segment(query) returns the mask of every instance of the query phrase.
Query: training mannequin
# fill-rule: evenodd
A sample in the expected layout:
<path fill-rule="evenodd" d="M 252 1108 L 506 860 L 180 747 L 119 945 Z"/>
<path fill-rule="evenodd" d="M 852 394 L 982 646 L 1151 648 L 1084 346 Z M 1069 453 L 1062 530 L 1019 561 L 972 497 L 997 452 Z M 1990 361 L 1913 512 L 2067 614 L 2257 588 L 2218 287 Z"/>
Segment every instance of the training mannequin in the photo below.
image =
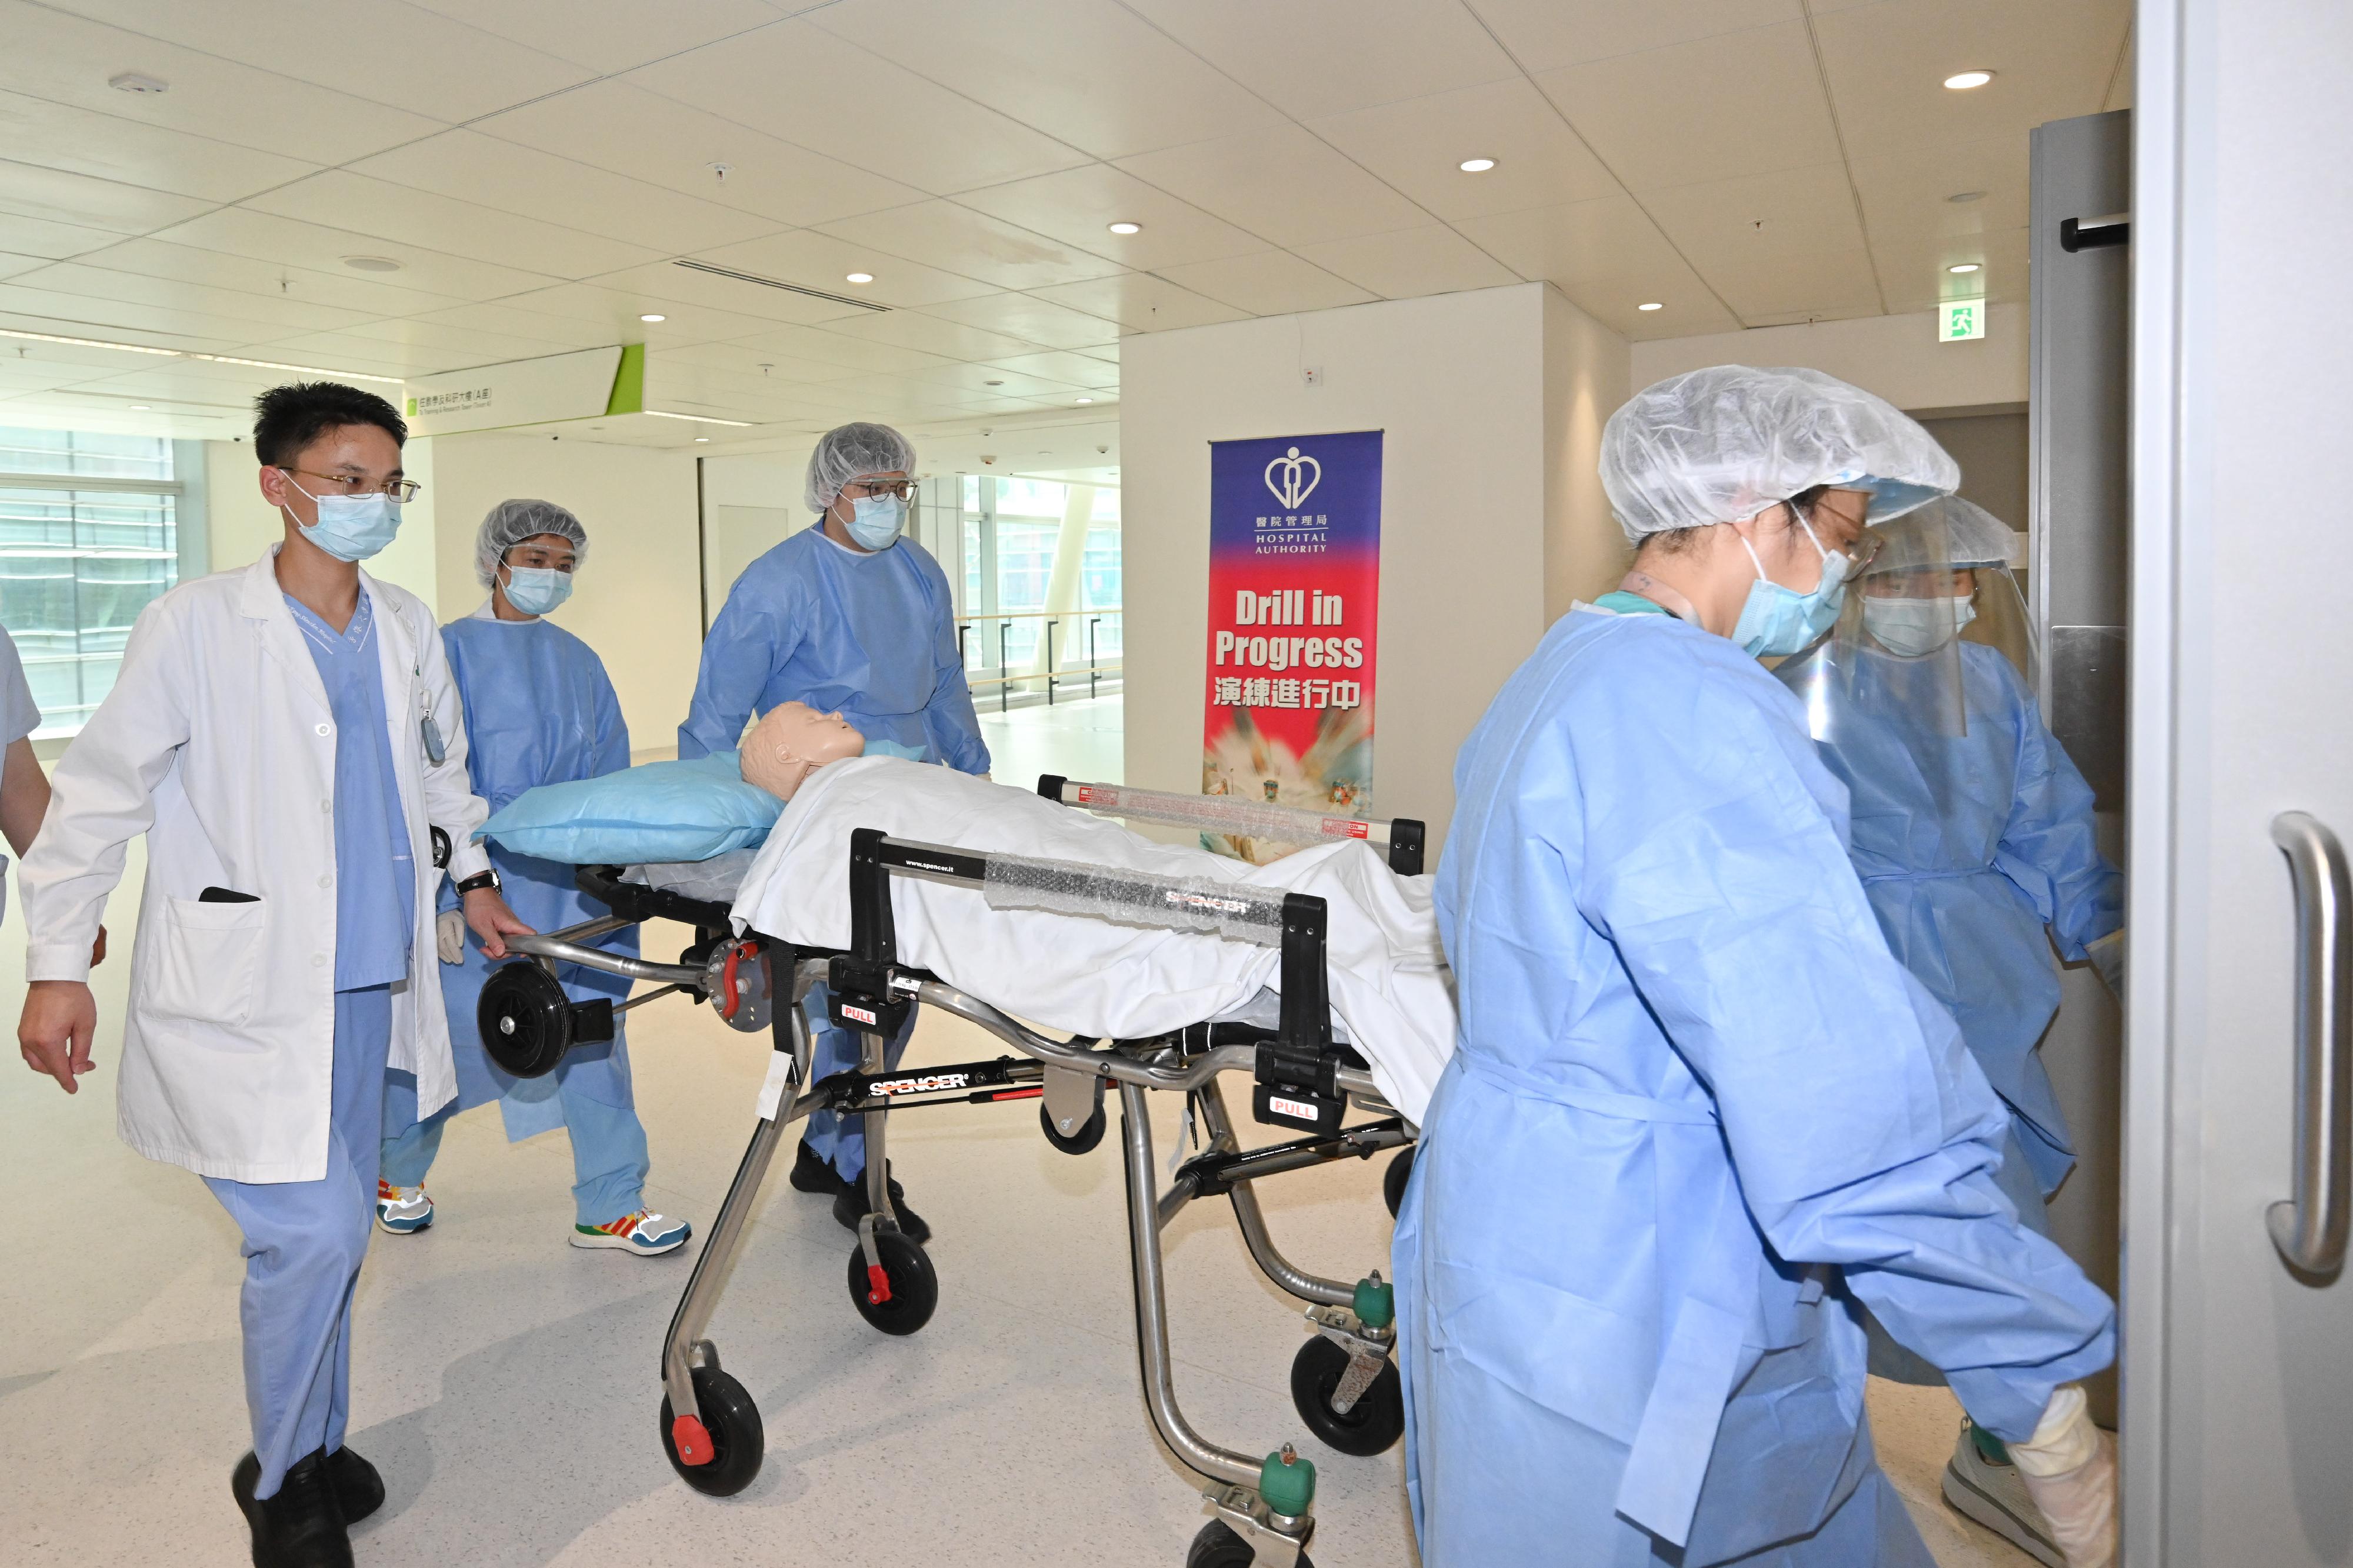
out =
<path fill-rule="evenodd" d="M 837 712 L 821 712 L 797 700 L 781 703 L 765 715 L 744 740 L 739 752 L 744 780 L 789 802 L 811 772 L 828 763 L 864 754 L 865 737 Z"/>

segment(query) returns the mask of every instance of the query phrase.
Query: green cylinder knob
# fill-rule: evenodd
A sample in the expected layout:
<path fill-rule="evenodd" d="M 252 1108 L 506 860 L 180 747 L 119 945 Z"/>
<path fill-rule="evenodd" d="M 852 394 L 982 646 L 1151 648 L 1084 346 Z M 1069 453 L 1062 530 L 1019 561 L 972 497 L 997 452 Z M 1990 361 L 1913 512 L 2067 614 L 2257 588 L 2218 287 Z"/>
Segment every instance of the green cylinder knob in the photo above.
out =
<path fill-rule="evenodd" d="M 1282 1450 L 1268 1455 L 1262 1466 L 1259 1489 L 1261 1499 L 1273 1512 L 1293 1518 L 1309 1512 L 1315 1490 L 1315 1468 L 1312 1461 L 1298 1457 L 1292 1445 L 1286 1444 Z"/>
<path fill-rule="evenodd" d="M 1353 1308 L 1355 1315 L 1366 1328 L 1378 1330 L 1389 1327 L 1394 1320 L 1394 1291 L 1391 1284 L 1381 1279 L 1377 1269 L 1368 1278 L 1359 1280 L 1355 1288 Z"/>

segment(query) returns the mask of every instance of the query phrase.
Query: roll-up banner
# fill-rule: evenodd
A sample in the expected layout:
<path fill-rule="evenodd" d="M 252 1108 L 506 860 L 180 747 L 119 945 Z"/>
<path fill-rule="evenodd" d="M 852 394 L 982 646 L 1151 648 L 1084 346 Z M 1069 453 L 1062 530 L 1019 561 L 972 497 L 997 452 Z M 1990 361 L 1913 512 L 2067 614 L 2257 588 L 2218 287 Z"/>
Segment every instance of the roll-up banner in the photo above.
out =
<path fill-rule="evenodd" d="M 1376 431 L 1213 442 L 1204 793 L 1357 817 L 1371 812 L 1383 432 Z M 1204 846 L 1255 862 L 1275 859 L 1296 846 L 1205 833 Z"/>

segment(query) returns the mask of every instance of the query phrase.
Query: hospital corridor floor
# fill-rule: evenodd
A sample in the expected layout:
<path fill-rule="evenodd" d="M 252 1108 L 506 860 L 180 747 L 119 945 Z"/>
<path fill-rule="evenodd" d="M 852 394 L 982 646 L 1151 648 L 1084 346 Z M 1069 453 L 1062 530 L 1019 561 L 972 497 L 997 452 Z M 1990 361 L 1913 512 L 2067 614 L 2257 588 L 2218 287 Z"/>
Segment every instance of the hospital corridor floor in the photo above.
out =
<path fill-rule="evenodd" d="M 888 1339 L 859 1320 L 843 1284 L 851 1237 L 776 1169 L 711 1335 L 764 1414 L 767 1463 L 740 1496 L 711 1500 L 675 1478 L 657 1442 L 658 1342 L 749 1134 L 767 1046 L 675 999 L 632 1014 L 632 1059 L 655 1162 L 648 1202 L 698 1226 L 690 1249 L 658 1260 L 570 1248 L 569 1153 L 560 1133 L 510 1148 L 489 1110 L 457 1121 L 431 1180 L 438 1222 L 416 1237 L 376 1236 L 359 1289 L 350 1444 L 381 1467 L 389 1500 L 353 1533 L 363 1568 L 486 1564 L 946 1563 L 1176 1566 L 1203 1518 L 1198 1488 L 1151 1434 L 1138 1391 L 1116 1135 L 1078 1158 L 1046 1144 L 1031 1102 L 905 1113 L 893 1121 L 894 1163 L 914 1205 L 933 1225 L 942 1302 L 922 1333 Z M 139 1158 L 114 1139 L 113 1046 L 76 1098 L 16 1067 L 0 1077 L 0 1107 L 21 1226 L 0 1290 L 1 1562 L 12 1564 L 242 1564 L 247 1542 L 226 1481 L 248 1439 L 239 1371 L 237 1231 L 195 1177 Z M 1166 1232 L 1179 1401 L 1205 1436 L 1249 1450 L 1296 1438 L 1320 1471 L 1314 1560 L 1324 1568 L 1384 1568 L 1414 1563 L 1398 1453 L 1349 1458 L 1308 1439 L 1288 1397 L 1288 1369 L 1304 1332 L 1300 1312 L 1251 1268 L 1223 1205 L 1197 1205 Z M 1271 1182 L 1265 1194 L 1276 1238 L 1305 1267 L 1350 1278 L 1386 1261 L 1388 1225 L 1374 1168 L 1353 1165 Z M 1947 1568 L 2028 1561 L 1942 1509 L 1934 1488 L 1957 1423 L 1949 1395 L 1873 1387 L 1883 1456 Z M 998 1054 L 995 1040 L 934 1016 L 918 1032 L 909 1064 Z M 0 994 L 21 997 L 22 926 L 12 912 L 0 941 Z M 119 1038 L 124 941 L 98 987 L 103 1016 Z M 1152 1096 L 1163 1161 L 1179 1134 L 1176 1097 Z M 109 923 L 128 936 L 142 868 L 135 858 Z M 653 928 L 648 951 L 683 946 L 685 931 Z"/>

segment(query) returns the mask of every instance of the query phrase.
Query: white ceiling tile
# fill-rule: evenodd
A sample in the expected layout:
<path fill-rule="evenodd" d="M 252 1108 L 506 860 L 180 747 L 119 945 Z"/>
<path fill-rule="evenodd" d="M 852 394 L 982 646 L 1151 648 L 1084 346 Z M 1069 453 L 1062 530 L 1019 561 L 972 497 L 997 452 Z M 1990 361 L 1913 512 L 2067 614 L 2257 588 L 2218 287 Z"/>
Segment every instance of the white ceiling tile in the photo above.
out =
<path fill-rule="evenodd" d="M 1971 233 L 2023 226 L 2028 222 L 2031 198 L 2029 147 L 2027 137 L 2004 135 L 1978 140 L 1877 146 L 1850 155 L 1849 166 L 1862 201 L 1866 229 L 1873 237 Z M 1983 192 L 1980 199 L 1961 204 L 1947 198 L 1968 192 Z"/>
<path fill-rule="evenodd" d="M 666 252 L 681 253 L 753 238 L 784 225 L 510 142 L 459 129 L 353 164 L 353 173 L 620 241 L 652 241 Z"/>
<path fill-rule="evenodd" d="M 1873 250 L 1891 313 L 1927 310 L 1945 299 L 1983 298 L 1996 303 L 2025 302 L 2029 296 L 2030 230 L 2021 227 L 1963 236 L 1910 236 L 1874 244 Z M 1957 277 L 1947 270 L 1951 265 L 1975 261 L 1980 271 Z"/>
<path fill-rule="evenodd" d="M 0 0 L 0 88 L 268 151 L 301 150 L 301 157 L 322 163 L 337 163 L 438 130 L 436 121 L 301 79 L 271 72 L 18 0 Z M 125 69 L 151 75 L 171 84 L 162 95 L 131 95 L 107 88 L 109 79 Z M 186 15 L 213 29 L 221 26 L 211 9 L 183 6 Z M 374 57 L 354 49 L 346 58 L 363 62 Z M 306 38 L 312 31 L 305 26 L 292 36 Z"/>
<path fill-rule="evenodd" d="M 1108 279 L 1060 286 L 1038 291 L 1039 297 L 1116 321 L 1132 331 L 1144 331 L 1197 326 L 1244 319 L 1246 314 L 1147 274 L 1133 273 Z"/>
<path fill-rule="evenodd" d="M 1115 275 L 1125 268 L 1065 246 L 1039 234 L 947 201 L 934 200 L 823 225 L 820 229 L 851 245 L 873 247 L 883 254 L 919 262 L 1014 290 Z"/>
<path fill-rule="evenodd" d="M 2129 0 L 2079 0 L 2058 5 L 2044 0 L 1883 0 L 1879 4 L 1820 17 L 1814 25 L 1821 57 L 1849 147 L 1856 151 L 2012 135 L 2022 144 L 2031 128 L 2052 120 L 2096 112 L 2102 106 L 2132 17 Z M 1968 68 L 1995 71 L 1991 84 L 1964 92 L 1941 89 L 1943 78 Z"/>
<path fill-rule="evenodd" d="M 1526 79 L 1517 79 L 1395 103 L 1314 121 L 1309 128 L 1431 213 L 1449 220 L 1620 195 L 1620 188 L 1554 105 Z M 1475 174 L 1460 170 L 1461 161 L 1481 157 L 1495 159 L 1496 167 Z"/>
<path fill-rule="evenodd" d="M 1308 119 L 1517 75 L 1516 68 L 1479 21 L 1457 0 L 1288 0 L 1276 12 L 1259 0 L 1128 0 L 1130 6 L 1294 118 Z"/>
<path fill-rule="evenodd" d="M 1738 324 L 1641 209 L 1629 197 L 1610 198 L 1470 220 L 1459 226 L 1468 237 L 1524 277 L 1551 281 L 1589 312 L 1622 332 L 1641 332 L 1651 314 L 1672 314 L 1683 324 L 1677 332 L 1648 331 L 1649 336 L 1683 335 Z M 1636 308 L 1644 301 L 1663 301 L 1666 312 L 1640 312 Z"/>
<path fill-rule="evenodd" d="M 235 17 L 180 0 L 47 0 L 57 6 L 127 31 L 197 50 L 247 52 L 258 45 L 308 81 L 347 99 L 367 100 L 447 121 L 457 121 L 582 81 L 593 73 L 581 67 L 423 9 L 385 0 L 238 0 Z"/>
<path fill-rule="evenodd" d="M 316 224 L 340 227 L 385 242 L 406 242 L 516 268 L 532 268 L 566 278 L 587 277 L 659 258 L 662 252 L 446 196 L 339 170 L 332 170 L 249 200 L 247 208 Z"/>
<path fill-rule="evenodd" d="M 549 345 L 543 353 L 559 353 L 580 348 L 602 347 L 636 338 L 602 321 L 522 309 L 503 300 L 456 307 L 405 320 L 533 340 Z M 474 363 L 502 363 L 498 358 L 476 358 Z"/>
<path fill-rule="evenodd" d="M 1115 343 L 1120 331 L 1117 323 L 1028 295 L 1001 293 L 926 306 L 923 313 L 979 327 L 1054 349 L 1082 350 Z"/>
<path fill-rule="evenodd" d="M 1793 23 L 1690 42 L 1542 73 L 1535 79 L 1593 150 L 1629 189 L 1635 193 L 1837 160 L 1840 148 L 1805 26 Z"/>
<path fill-rule="evenodd" d="M 1643 204 L 1662 230 L 1730 307 L 1746 320 L 1770 315 L 1882 308 L 1844 164 L 1834 163 L 1675 188 L 1645 197 Z"/>
<path fill-rule="evenodd" d="M 708 112 L 617 80 L 600 82 L 498 114 L 475 124 L 473 130 L 796 226 L 915 202 L 923 193 Z M 723 179 L 714 172 L 714 163 L 727 166 Z"/>
<path fill-rule="evenodd" d="M 888 372 L 906 374 L 948 363 L 945 356 L 879 342 L 860 340 L 815 327 L 792 327 L 739 341 L 735 345 L 762 355 L 773 353 L 784 358 L 839 366 L 845 376 Z"/>
<path fill-rule="evenodd" d="M 315 171 L 318 165 L 126 118 L 16 93 L 0 92 L 0 145 L 12 160 L 216 202 L 231 201 Z"/>
<path fill-rule="evenodd" d="M 998 367 L 1067 385 L 1093 390 L 1115 389 L 1120 382 L 1118 365 L 1072 353 L 1050 353 L 1018 356 L 989 363 Z"/>
<path fill-rule="evenodd" d="M 963 193 L 955 201 L 1138 270 L 1257 252 L 1268 242 L 1115 167 L 1097 163 L 1023 181 Z M 1142 232 L 1132 236 L 1113 236 L 1107 226 L 1113 221 L 1137 222 Z"/>
<path fill-rule="evenodd" d="M 1006 335 L 913 311 L 896 311 L 828 322 L 823 330 L 863 343 L 886 344 L 958 361 L 1000 358 L 1031 352 L 1036 345 Z"/>
<path fill-rule="evenodd" d="M 177 307 L 166 308 L 41 289 L 22 279 L 0 284 L 0 322 L 13 329 L 215 352 L 269 330 L 264 324 L 245 317 L 231 318 Z"/>
<path fill-rule="evenodd" d="M 591 280 L 598 287 L 642 296 L 652 309 L 671 316 L 674 330 L 693 330 L 693 316 L 704 311 L 757 319 L 759 325 L 744 331 L 764 331 L 779 322 L 807 324 L 868 313 L 860 307 L 776 287 L 681 266 L 671 260 L 603 275 Z M 854 291 L 845 283 L 836 291 L 846 296 Z"/>
<path fill-rule="evenodd" d="M 51 258 L 14 255 L 0 251 L 0 278 L 13 277 L 51 265 Z"/>
<path fill-rule="evenodd" d="M 1019 398 L 1053 398 L 1068 404 L 1074 395 L 1091 395 L 1089 390 L 1071 384 L 1005 368 L 1001 365 L 958 362 L 919 374 L 915 378 L 931 385 L 945 386 L 981 395 Z"/>
<path fill-rule="evenodd" d="M 649 6 L 640 0 L 413 0 L 414 4 L 474 27 L 604 72 L 617 72 L 779 20 L 782 13 L 754 0 L 694 0 L 693 4 Z"/>
<path fill-rule="evenodd" d="M 1737 331 L 1746 324 L 1717 301 L 1687 268 L 1678 280 L 1659 291 L 1666 297 L 1662 310 L 1641 312 L 1635 294 L 1616 279 L 1602 279 L 1560 286 L 1562 293 L 1583 310 L 1631 342 Z"/>
<path fill-rule="evenodd" d="M 1084 162 L 1085 154 L 805 23 L 796 20 L 632 71 L 628 81 L 934 195 L 1019 178 Z"/>
<path fill-rule="evenodd" d="M 783 395 L 797 395 L 797 388 L 839 380 L 856 372 L 857 367 L 807 359 L 771 348 L 754 348 L 745 341 L 698 344 L 664 350 L 654 363 L 702 368 L 736 376 L 746 383 L 768 382 Z"/>
<path fill-rule="evenodd" d="M 1286 251 L 1274 250 L 1246 257 L 1196 263 L 1161 269 L 1160 277 L 1208 297 L 1255 315 L 1271 315 L 1324 309 L 1370 301 L 1376 296 Z"/>
<path fill-rule="evenodd" d="M 1558 0 L 1465 0 L 1530 72 L 1538 72 L 1803 18 L 1802 0 L 1578 0 L 1573 5 Z M 1817 0 L 1811 9 L 1820 13 L 1824 5 Z"/>
<path fill-rule="evenodd" d="M 915 307 L 995 292 L 992 285 L 887 255 L 877 248 L 815 231 L 802 230 L 700 252 L 696 259 L 842 296 L 864 300 L 890 307 Z M 871 275 L 872 283 L 849 284 L 847 276 L 855 270 Z"/>
<path fill-rule="evenodd" d="M 638 289 L 615 289 L 599 282 L 566 284 L 501 299 L 482 309 L 522 312 L 594 328 L 601 343 L 641 342 L 669 345 L 729 340 L 774 330 L 774 319 L 678 303 Z M 639 319 L 649 313 L 663 315 L 663 321 L 650 324 Z"/>
<path fill-rule="evenodd" d="M 576 337 L 560 340 L 417 317 L 383 321 L 353 326 L 344 335 L 359 341 L 378 341 L 457 368 L 554 355 L 586 346 Z M 494 307 L 481 307 L 480 321 L 502 321 L 512 327 L 518 320 L 512 313 L 501 317 Z"/>
<path fill-rule="evenodd" d="M 79 297 L 153 307 L 165 311 L 182 309 L 290 331 L 332 331 L 367 318 L 368 313 L 288 294 L 270 296 L 218 288 L 181 279 L 155 277 L 94 265 L 95 258 L 49 264 L 31 281 L 37 287 Z"/>
<path fill-rule="evenodd" d="M 374 274 L 341 268 L 332 273 L 144 237 L 123 240 L 81 259 L 95 267 L 273 298 L 308 301 L 373 316 L 395 316 L 448 307 L 462 302 L 459 299 L 377 279 L 407 274 Z"/>
<path fill-rule="evenodd" d="M 236 351 L 243 356 L 371 374 L 408 377 L 468 367 L 484 362 L 477 355 L 415 349 L 348 333 L 318 333 L 282 338 L 246 345 Z"/>
<path fill-rule="evenodd" d="M 1428 221 L 1429 215 L 1302 127 L 1293 126 L 1271 134 L 1219 140 L 1122 160 L 1121 168 L 1275 244 L 1287 246 L 1413 227 Z"/>
<path fill-rule="evenodd" d="M 158 240 L 323 272 L 344 270 L 343 258 L 355 254 L 388 258 L 403 263 L 399 273 L 372 275 L 399 278 L 404 285 L 458 299 L 489 299 L 544 286 L 549 276 L 425 249 L 402 241 L 376 238 L 321 224 L 283 217 L 242 207 L 222 208 L 150 237 Z"/>
<path fill-rule="evenodd" d="M 98 250 L 121 242 L 124 237 L 119 232 L 17 214 L 7 214 L 5 224 L 0 224 L 0 243 L 13 253 L 54 259 L 60 259 Z"/>
<path fill-rule="evenodd" d="M 57 224 L 111 229 L 120 234 L 138 234 L 185 220 L 207 210 L 212 204 L 195 198 L 0 158 L 0 213 Z"/>
<path fill-rule="evenodd" d="M 1518 276 L 1454 230 L 1440 224 L 1419 228 L 1300 247 L 1298 254 L 1352 283 L 1385 298 L 1398 299 L 1504 285 L 1519 281 Z"/>
<path fill-rule="evenodd" d="M 1007 9 L 959 0 L 863 0 L 812 12 L 811 23 L 1096 156 L 1109 158 L 1284 123 L 1284 115 L 1113 0 L 1023 0 L 1017 25 Z"/>

